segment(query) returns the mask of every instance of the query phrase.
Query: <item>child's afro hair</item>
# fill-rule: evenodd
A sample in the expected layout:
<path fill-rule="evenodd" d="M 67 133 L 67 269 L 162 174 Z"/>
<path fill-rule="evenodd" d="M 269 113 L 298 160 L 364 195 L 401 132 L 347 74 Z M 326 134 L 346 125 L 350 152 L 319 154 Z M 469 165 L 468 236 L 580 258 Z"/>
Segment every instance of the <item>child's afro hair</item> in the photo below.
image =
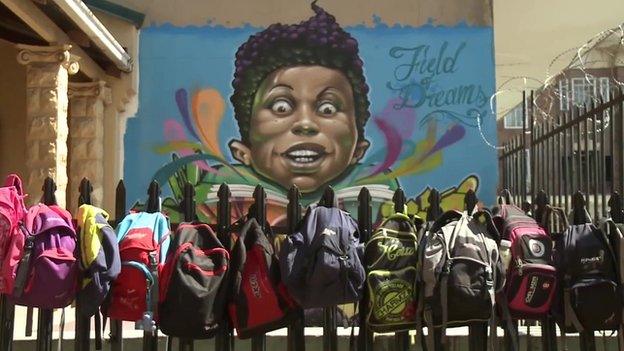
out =
<path fill-rule="evenodd" d="M 231 100 L 243 142 L 249 143 L 250 122 L 255 94 L 263 80 L 271 73 L 281 68 L 304 65 L 318 65 L 339 70 L 346 76 L 353 89 L 358 139 L 364 139 L 364 126 L 370 115 L 369 110 L 370 103 L 367 96 L 369 89 L 363 73 L 363 63 L 358 54 L 358 42 L 339 26 L 334 17 L 317 5 L 315 0 L 311 6 L 316 15 L 298 24 L 284 25 L 279 23 L 270 25 L 267 29 L 253 35 L 239 48 L 236 54 L 234 79 L 232 83 L 234 91 Z"/>

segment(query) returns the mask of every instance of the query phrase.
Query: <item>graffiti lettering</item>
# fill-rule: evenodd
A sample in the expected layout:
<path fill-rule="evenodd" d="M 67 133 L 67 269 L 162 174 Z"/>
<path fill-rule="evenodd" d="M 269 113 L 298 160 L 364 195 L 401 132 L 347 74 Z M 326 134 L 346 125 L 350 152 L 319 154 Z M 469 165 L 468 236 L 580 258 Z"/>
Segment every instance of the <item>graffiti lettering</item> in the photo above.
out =
<path fill-rule="evenodd" d="M 401 257 L 413 255 L 415 251 L 413 247 L 401 247 L 396 244 L 386 245 L 382 242 L 378 242 L 378 246 L 382 251 L 382 255 L 386 255 L 389 260 L 394 261 L 396 258 Z"/>
<path fill-rule="evenodd" d="M 394 69 L 394 81 L 388 81 L 386 87 L 397 94 L 398 99 L 393 108 L 397 110 L 408 108 L 415 109 L 422 107 L 434 110 L 427 113 L 421 122 L 435 118 L 443 118 L 459 122 L 467 126 L 474 127 L 478 125 L 476 118 L 481 118 L 480 113 L 476 114 L 472 111 L 481 111 L 488 102 L 488 95 L 481 84 L 469 84 L 449 85 L 447 80 L 441 77 L 456 73 L 460 68 L 460 56 L 468 44 L 461 42 L 453 51 L 449 46 L 449 42 L 444 42 L 436 53 L 430 45 L 422 45 L 414 47 L 401 47 L 397 46 L 390 49 L 389 54 L 391 58 L 402 60 Z M 464 106 L 465 110 L 459 111 L 453 106 Z M 404 62 L 406 58 L 409 62 Z"/>
<path fill-rule="evenodd" d="M 419 83 L 412 83 L 401 85 L 394 85 L 388 81 L 387 86 L 390 90 L 398 92 L 400 98 L 400 102 L 394 105 L 394 109 L 411 108 L 417 108 L 426 105 L 432 108 L 438 108 L 446 106 L 463 105 L 475 105 L 481 108 L 487 104 L 488 99 L 481 85 L 461 85 L 443 90 L 429 89 L 430 83 L 426 77 Z"/>
<path fill-rule="evenodd" d="M 431 77 L 445 73 L 452 73 L 456 71 L 456 66 L 458 57 L 465 47 L 466 43 L 462 42 L 452 55 L 445 55 L 448 47 L 448 42 L 444 42 L 437 54 L 430 56 L 429 52 L 431 48 L 429 45 L 421 45 L 413 48 L 397 47 L 393 47 L 390 51 L 391 58 L 402 58 L 405 56 L 410 58 L 410 62 L 398 65 L 394 71 L 395 80 L 404 81 L 411 77 L 416 72 L 421 75 Z"/>
<path fill-rule="evenodd" d="M 250 274 L 249 279 L 250 284 L 254 297 L 259 298 L 261 298 L 261 296 L 259 284 L 256 274 Z"/>

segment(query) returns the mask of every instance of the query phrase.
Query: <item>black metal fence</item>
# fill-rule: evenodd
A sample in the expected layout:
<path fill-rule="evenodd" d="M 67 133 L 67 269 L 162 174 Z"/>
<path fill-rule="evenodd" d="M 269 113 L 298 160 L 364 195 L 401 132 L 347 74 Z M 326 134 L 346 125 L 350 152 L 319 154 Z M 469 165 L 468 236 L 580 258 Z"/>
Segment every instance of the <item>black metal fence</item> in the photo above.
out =
<path fill-rule="evenodd" d="M 533 92 L 528 97 L 523 93 L 523 99 L 528 102 L 523 104 L 524 121 L 521 135 L 517 135 L 505 144 L 499 156 L 499 169 L 501 173 L 500 189 L 509 189 L 516 203 L 528 205 L 542 189 L 547 195 L 549 203 L 555 206 L 565 208 L 567 213 L 572 207 L 572 195 L 579 191 L 586 195 L 588 210 L 595 220 L 606 217 L 608 213 L 608 195 L 617 192 L 621 194 L 624 187 L 624 120 L 623 116 L 624 94 L 620 89 L 611 94 L 607 101 L 571 108 L 569 112 L 546 118 L 540 115 L 540 107 L 534 103 Z"/>
<path fill-rule="evenodd" d="M 359 308 L 359 333 L 350 340 L 358 351 L 374 350 L 380 347 L 380 341 L 395 350 L 406 350 L 414 343 L 408 332 L 398 332 L 389 337 L 394 340 L 378 340 L 366 326 L 366 316 L 368 312 L 367 295 L 366 290 Z M 210 224 L 225 247 L 231 247 L 231 193 L 227 184 L 222 184 L 218 192 L 217 223 Z M 13 350 L 14 319 L 15 307 L 6 296 L 0 296 L 0 351 L 9 351 Z M 369 238 L 373 229 L 373 218 L 371 196 L 367 188 L 363 186 L 358 197 L 358 224 L 361 242 L 365 243 Z M 53 349 L 52 336 L 53 310 L 39 310 L 38 326 L 35 351 L 49 351 Z M 331 307 L 324 310 L 323 326 L 322 349 L 328 351 L 338 351 L 336 307 Z M 73 349 L 77 351 L 87 351 L 91 349 L 91 318 L 85 318 L 79 313 L 81 306 L 77 303 L 76 312 L 75 337 L 73 341 Z M 287 340 L 281 349 L 303 351 L 306 347 L 305 325 L 303 311 L 299 311 L 299 317 L 288 326 Z M 274 232 L 285 233 L 293 233 L 302 215 L 299 190 L 293 186 L 288 193 L 287 228 L 272 228 Z M 479 322 L 469 326 L 468 350 L 473 351 L 484 350 L 487 346 L 487 324 Z M 197 220 L 193 186 L 187 183 L 184 187 L 184 198 L 179 204 L 183 213 L 185 221 Z M 259 223 L 266 223 L 266 192 L 259 184 L 253 193 L 253 214 Z M 231 326 L 225 325 L 214 339 L 214 349 L 222 351 L 236 350 Z M 116 190 L 115 216 L 110 221 L 111 225 L 116 226 L 126 214 L 126 191 L 124 183 L 120 181 Z M 124 347 L 122 322 L 118 320 L 110 320 L 110 333 L 108 342 L 112 351 L 123 351 Z M 150 184 L 145 208 L 147 212 L 161 212 L 160 187 L 155 181 Z M 428 199 L 427 221 L 432 222 L 443 214 L 440 204 L 440 193 L 433 188 Z M 46 204 L 56 204 L 54 193 L 56 186 L 51 178 L 47 178 L 44 183 L 42 201 Z M 167 338 L 167 350 L 194 351 L 194 340 L 180 339 L 176 340 L 177 347 L 173 347 L 173 338 Z M 142 351 L 158 351 L 158 339 L 153 332 L 145 332 L 143 338 Z M 92 187 L 88 179 L 82 179 L 78 204 L 90 204 Z M 328 186 L 319 202 L 321 206 L 333 207 L 337 203 L 333 189 Z M 395 211 L 403 212 L 407 198 L 400 187 L 395 192 L 393 199 Z M 252 338 L 250 347 L 252 351 L 267 351 L 267 341 L 264 335 Z M 474 208 L 478 200 L 474 191 L 469 190 L 466 195 L 466 208 Z M 95 323 L 96 337 L 102 330 L 96 318 Z M 171 223 L 172 231 L 179 224 Z M 436 339 L 441 337 L 436 332 Z"/>
<path fill-rule="evenodd" d="M 616 192 L 621 193 L 624 188 L 624 94 L 618 90 L 607 102 L 573 109 L 571 113 L 562 113 L 555 118 L 538 118 L 532 92 L 524 114 L 525 118 L 522 133 L 505 145 L 499 157 L 501 176 L 501 189 L 509 189 L 516 203 L 529 204 L 543 190 L 550 204 L 570 210 L 572 206 L 572 195 L 579 191 L 586 194 L 588 209 L 595 221 L 608 215 L 607 195 Z M 0 312 L 0 351 L 10 351 L 13 331 L 13 306 L 2 298 Z M 219 222 L 214 226 L 219 236 L 224 242 L 229 242 L 230 192 L 224 184 L 219 191 Z M 370 195 L 365 187 L 359 195 L 358 218 L 362 241 L 366 241 L 372 230 Z M 52 347 L 52 311 L 40 312 L 36 351 L 50 351 Z M 323 350 L 337 350 L 336 322 L 333 308 L 325 311 L 323 341 Z M 298 190 L 294 188 L 288 193 L 288 228 L 282 228 L 284 233 L 291 233 L 302 214 Z M 302 317 L 289 328 L 287 350 L 303 350 L 305 343 Z M 84 351 L 89 350 L 89 320 L 77 319 L 75 349 Z M 485 325 L 475 325 L 470 328 L 470 350 L 481 350 L 485 348 L 486 336 Z M 120 321 L 111 321 L 111 350 L 123 351 Z M 186 221 L 194 219 L 193 188 L 186 185 L 183 207 Z M 121 181 L 117 189 L 115 218 L 119 221 L 125 214 L 125 187 Z M 358 350 L 373 350 L 373 335 L 364 327 L 360 328 Z M 215 339 L 217 350 L 230 350 L 232 345 L 230 328 Z M 151 184 L 149 191 L 148 211 L 158 211 L 159 185 Z M 259 186 L 253 196 L 258 216 L 264 217 L 265 193 Z M 398 350 L 406 349 L 410 343 L 408 333 L 396 333 L 394 347 Z M 44 185 L 44 203 L 54 203 L 54 183 L 49 178 Z M 80 188 L 80 204 L 89 203 L 91 187 L 86 180 Z M 152 336 L 146 334 L 143 346 L 144 351 L 155 351 L 158 345 Z M 252 340 L 252 350 L 266 350 L 266 340 L 262 336 Z M 405 196 L 399 188 L 394 199 L 396 209 L 402 209 L 405 201 Z M 180 340 L 179 349 L 185 351 L 193 351 L 193 340 Z M 329 204 L 334 191 L 328 190 L 321 201 Z M 428 210 L 428 220 L 434 220 L 439 214 Z M 362 303 L 360 315 L 365 316 L 366 303 Z M 429 204 L 438 204 L 439 199 L 429 198 Z M 362 317 L 360 327 L 365 323 Z M 432 195 L 437 198 L 435 190 Z"/>
<path fill-rule="evenodd" d="M 579 107 L 569 107 L 569 113 L 563 112 L 555 116 L 544 117 L 540 115 L 540 106 L 536 105 L 533 91 L 528 98 L 523 93 L 523 124 L 522 133 L 514 137 L 504 145 L 499 156 L 500 190 L 509 189 L 514 202 L 539 214 L 539 208 L 549 204 L 565 209 L 566 214 L 579 204 L 579 199 L 590 214 L 595 222 L 621 212 L 621 194 L 624 188 L 624 94 L 621 89 L 610 94 L 608 100 Z M 579 340 L 581 350 L 596 350 L 596 345 L 593 333 L 580 333 Z M 556 338 L 554 322 L 550 320 L 541 321 L 543 333 L 551 340 Z M 556 343 L 544 349 L 556 350 Z"/>

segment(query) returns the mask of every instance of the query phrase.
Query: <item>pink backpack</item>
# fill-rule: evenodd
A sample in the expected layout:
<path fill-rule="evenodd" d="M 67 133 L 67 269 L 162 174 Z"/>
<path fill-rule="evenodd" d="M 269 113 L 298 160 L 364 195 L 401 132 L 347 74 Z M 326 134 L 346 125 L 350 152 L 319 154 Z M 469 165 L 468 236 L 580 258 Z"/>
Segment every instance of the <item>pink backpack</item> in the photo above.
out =
<path fill-rule="evenodd" d="M 10 294 L 13 290 L 17 267 L 22 253 L 21 249 L 24 244 L 24 236 L 20 228 L 23 224 L 23 221 L 26 211 L 23 199 L 22 181 L 17 175 L 12 174 L 7 177 L 4 187 L 0 187 L 0 294 Z"/>
<path fill-rule="evenodd" d="M 503 239 L 511 241 L 511 262 L 508 268 L 505 289 L 509 310 L 514 319 L 541 319 L 549 312 L 556 292 L 557 278 L 553 260 L 553 249 L 552 240 L 541 226 L 532 218 L 527 215 L 518 207 L 511 205 L 501 205 L 500 211 L 494 218 Z"/>
<path fill-rule="evenodd" d="M 78 253 L 77 238 L 70 213 L 66 210 L 54 205 L 37 204 L 31 207 L 26 214 L 22 228 L 25 237 L 24 244 L 21 248 L 17 247 L 11 249 L 16 250 L 21 249 L 21 256 L 14 281 L 14 286 L 11 299 L 17 304 L 32 307 L 48 309 L 67 307 L 73 300 L 76 293 L 78 282 L 78 264 L 77 257 Z"/>

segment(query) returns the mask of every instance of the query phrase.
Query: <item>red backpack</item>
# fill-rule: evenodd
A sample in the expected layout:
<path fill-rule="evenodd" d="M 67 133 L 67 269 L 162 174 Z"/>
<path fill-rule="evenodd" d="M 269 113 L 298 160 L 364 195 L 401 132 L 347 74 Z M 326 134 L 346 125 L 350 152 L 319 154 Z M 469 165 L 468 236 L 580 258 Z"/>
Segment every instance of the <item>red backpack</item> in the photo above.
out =
<path fill-rule="evenodd" d="M 519 208 L 513 205 L 501 205 L 500 212 L 493 218 L 503 239 L 511 242 L 511 261 L 507 270 L 507 281 L 505 287 L 505 292 L 511 317 L 521 319 L 539 319 L 545 316 L 550 309 L 556 290 L 556 271 L 553 260 L 553 247 L 552 240 L 541 226 L 532 218 L 527 215 Z"/>
<path fill-rule="evenodd" d="M 158 298 L 158 280 L 160 271 L 169 246 L 169 224 L 167 219 L 162 213 L 152 213 L 140 212 L 127 215 L 116 229 L 122 266 L 121 271 L 114 283 L 111 293 L 110 304 L 107 309 L 108 316 L 113 319 L 137 322 L 135 328 L 151 332 L 156 330 L 155 321 Z"/>
<path fill-rule="evenodd" d="M 11 294 L 15 283 L 16 273 L 18 265 L 22 256 L 22 252 L 24 245 L 25 237 L 22 232 L 23 222 L 26 212 L 22 187 L 22 181 L 17 175 L 12 174 L 7 177 L 4 187 L 0 187 L 0 294 Z"/>
<path fill-rule="evenodd" d="M 237 334 L 241 338 L 247 338 L 287 326 L 296 314 L 296 303 L 290 295 L 282 282 L 276 255 L 270 240 L 271 235 L 265 234 L 261 227 L 255 219 L 250 218 L 243 226 L 232 251 L 233 290 L 229 307 L 229 313 Z"/>

